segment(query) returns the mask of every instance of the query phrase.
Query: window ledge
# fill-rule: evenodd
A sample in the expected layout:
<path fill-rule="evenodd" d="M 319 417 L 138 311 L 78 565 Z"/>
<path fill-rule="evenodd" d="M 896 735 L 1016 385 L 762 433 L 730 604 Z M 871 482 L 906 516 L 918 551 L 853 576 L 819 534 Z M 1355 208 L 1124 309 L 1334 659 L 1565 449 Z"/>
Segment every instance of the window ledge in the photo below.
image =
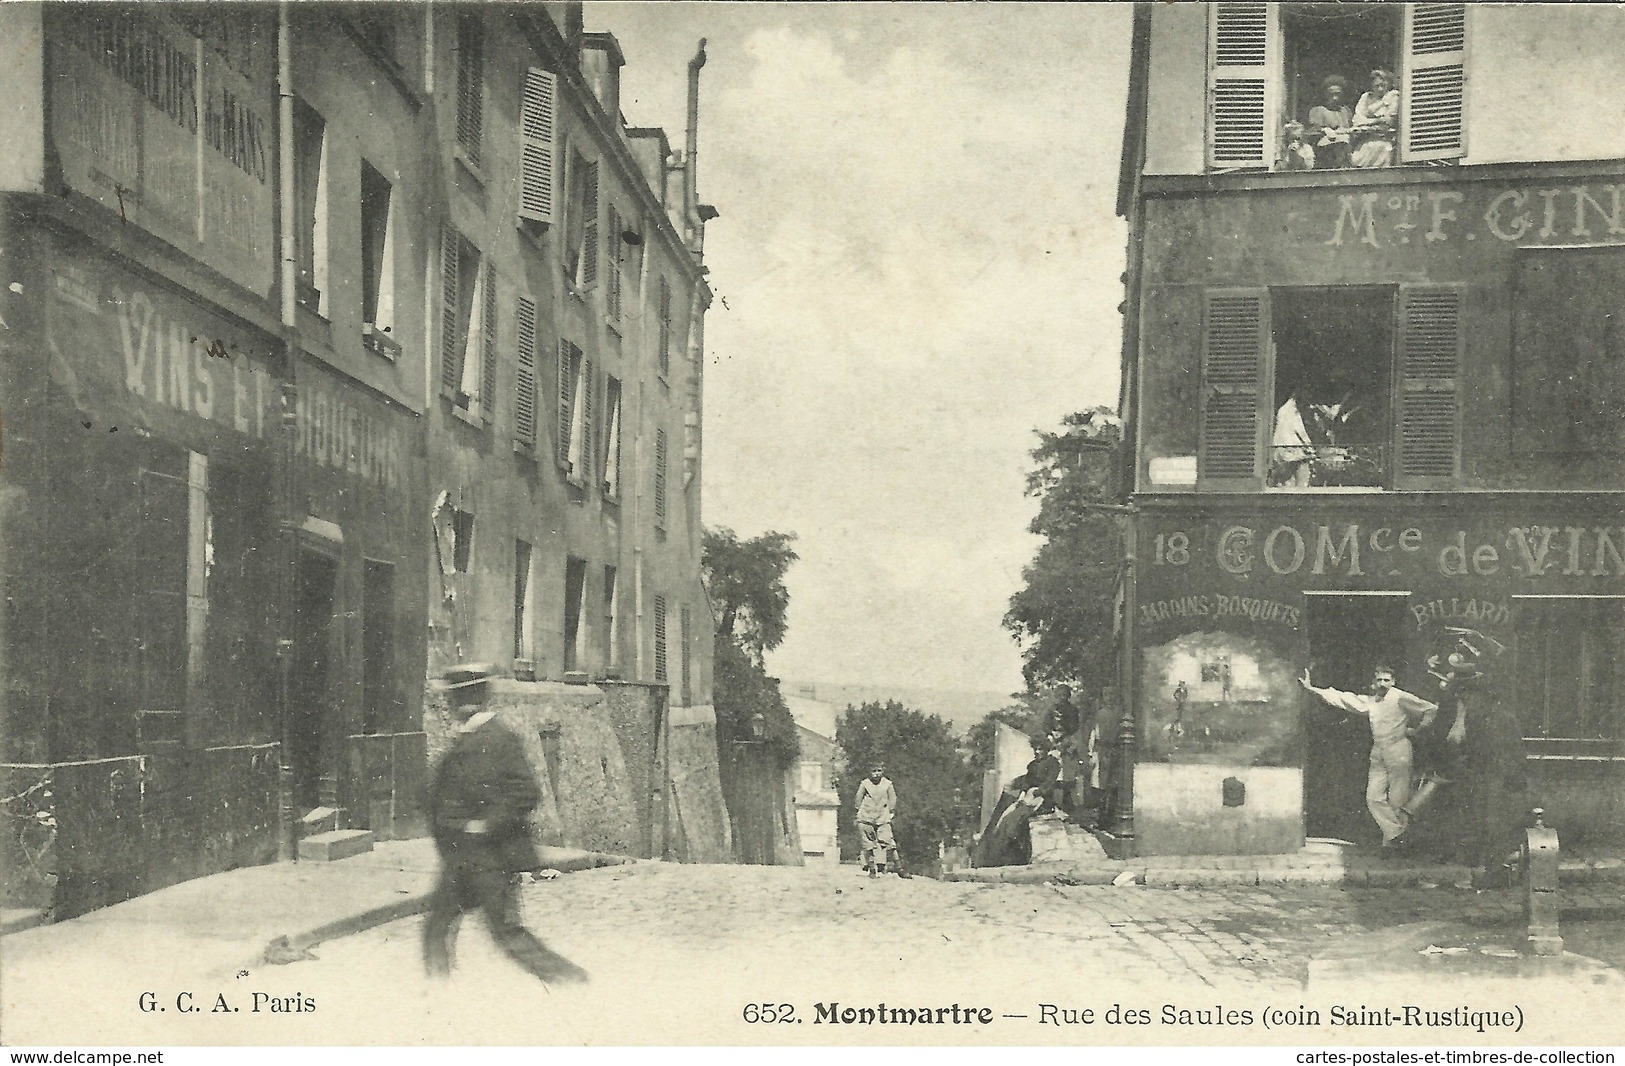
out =
<path fill-rule="evenodd" d="M 362 343 L 365 349 L 392 362 L 397 362 L 403 350 L 402 345 L 385 330 L 371 324 L 363 324 Z"/>
<path fill-rule="evenodd" d="M 604 317 L 604 325 L 609 332 L 613 334 L 619 339 L 624 339 L 623 328 L 623 323 L 619 320 L 613 318 L 607 314 Z"/>
<path fill-rule="evenodd" d="M 454 144 L 452 148 L 452 154 L 455 161 L 461 169 L 469 175 L 479 186 L 482 193 L 485 185 L 485 176 L 479 163 L 475 162 L 464 147 L 460 144 Z"/>
<path fill-rule="evenodd" d="M 512 449 L 515 454 L 523 458 L 532 462 L 537 462 L 537 450 L 535 445 L 521 440 L 515 439 L 512 444 Z"/>
<path fill-rule="evenodd" d="M 487 428 L 488 423 L 481 415 L 460 403 L 454 400 L 451 407 L 451 412 L 454 417 L 480 430 Z"/>

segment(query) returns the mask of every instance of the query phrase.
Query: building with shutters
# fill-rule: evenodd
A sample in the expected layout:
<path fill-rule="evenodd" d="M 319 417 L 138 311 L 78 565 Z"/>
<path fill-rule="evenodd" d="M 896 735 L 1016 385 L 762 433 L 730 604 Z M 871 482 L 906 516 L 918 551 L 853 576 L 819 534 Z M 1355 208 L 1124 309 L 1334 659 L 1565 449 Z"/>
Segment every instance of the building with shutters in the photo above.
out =
<path fill-rule="evenodd" d="M 662 131 L 629 126 L 621 112 L 619 80 L 624 58 L 612 34 L 585 31 L 580 3 L 523 6 L 436 4 L 426 92 L 439 121 L 429 146 L 443 199 L 431 219 L 431 385 L 426 406 L 429 498 L 422 516 L 434 545 L 428 581 L 428 678 L 457 661 L 493 662 L 501 671 L 495 697 L 530 743 L 545 798 L 537 819 L 548 842 L 637 855 L 720 858 L 726 854 L 710 693 L 712 614 L 699 578 L 703 320 L 711 296 L 701 261 L 705 221 L 716 214 L 696 194 L 697 88 L 703 50 L 690 66 L 690 126 L 686 148 L 675 153 Z M 448 729 L 431 690 L 427 709 L 431 759 Z"/>
<path fill-rule="evenodd" d="M 1463 656 L 1481 670 L 1466 712 L 1470 778 L 1508 805 L 1539 804 L 1574 846 L 1625 839 L 1625 354 L 1620 327 L 1625 276 L 1625 128 L 1609 117 L 1623 101 L 1607 75 L 1625 41 L 1619 10 L 1432 4 L 1223 4 L 1143 6 L 1136 14 L 1119 209 L 1130 225 L 1122 398 L 1130 448 L 1124 472 L 1132 502 L 1122 690 L 1136 727 L 1135 759 L 1117 766 L 1116 835 L 1139 852 L 1290 852 L 1309 838 L 1376 840 L 1363 800 L 1370 730 L 1304 695 L 1295 678 L 1309 667 L 1316 683 L 1362 692 L 1375 664 L 1397 669 L 1399 687 L 1426 696 Z M 1345 142 L 1327 125 L 1327 81 L 1346 81 L 1352 133 Z M 1398 77 L 1387 126 L 1369 121 L 1382 95 L 1363 101 L 1376 70 Z M 1289 122 L 1304 126 L 1315 164 L 1286 149 Z"/>
<path fill-rule="evenodd" d="M 8 286 L 0 295 L 5 460 L 0 478 L 4 748 L 0 751 L 7 903 L 69 916 L 203 874 L 291 854 L 301 815 L 387 837 L 420 833 L 425 737 L 421 716 L 429 502 L 422 434 L 426 366 L 422 244 L 415 239 L 433 187 L 413 145 L 431 123 L 414 76 L 419 36 L 332 8 L 302 8 L 284 24 L 274 6 L 7 4 L 0 13 L 0 66 L 8 85 L 0 172 L 0 242 Z"/>
<path fill-rule="evenodd" d="M 675 154 L 660 131 L 626 127 L 615 96 L 621 56 L 611 36 L 583 33 L 581 5 L 62 5 L 0 4 L 0 73 L 9 88 L 0 171 L 0 395 L 4 396 L 0 507 L 3 856 L 7 904 L 68 916 L 199 875 L 296 854 L 301 833 L 337 827 L 392 837 L 422 834 L 426 768 L 449 727 L 426 680 L 454 661 L 493 661 L 548 795 L 541 834 L 551 841 L 643 855 L 727 859 L 710 696 L 710 611 L 698 579 L 703 223 L 689 151 Z"/>

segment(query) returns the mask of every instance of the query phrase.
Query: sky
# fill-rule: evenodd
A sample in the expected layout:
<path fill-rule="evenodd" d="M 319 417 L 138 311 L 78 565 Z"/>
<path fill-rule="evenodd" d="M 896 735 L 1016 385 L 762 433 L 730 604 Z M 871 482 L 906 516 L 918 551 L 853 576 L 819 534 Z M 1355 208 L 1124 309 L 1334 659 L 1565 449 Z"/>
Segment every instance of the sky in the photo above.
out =
<path fill-rule="evenodd" d="M 789 570 L 789 635 L 766 665 L 784 679 L 1015 692 L 1022 687 L 1020 649 L 1000 621 L 1039 542 L 1026 530 L 1037 505 L 1022 494 L 1037 428 L 1055 429 L 1065 413 L 1117 401 L 1125 231 L 1113 209 L 1126 89 L 1131 5 L 656 3 L 588 2 L 585 28 L 614 33 L 623 48 L 622 109 L 631 125 L 665 127 L 675 148 L 684 143 L 687 65 L 701 36 L 709 42 L 700 87 L 698 193 L 721 212 L 707 227 L 705 258 L 716 297 L 706 318 L 703 520 L 750 537 L 769 530 L 795 533 L 800 560 Z"/>

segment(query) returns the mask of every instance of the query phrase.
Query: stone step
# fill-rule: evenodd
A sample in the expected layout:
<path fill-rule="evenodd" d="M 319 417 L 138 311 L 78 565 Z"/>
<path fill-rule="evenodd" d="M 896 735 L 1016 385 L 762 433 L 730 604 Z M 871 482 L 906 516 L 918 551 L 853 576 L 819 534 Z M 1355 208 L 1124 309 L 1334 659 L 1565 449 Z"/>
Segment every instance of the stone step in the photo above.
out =
<path fill-rule="evenodd" d="M 352 829 L 330 831 L 302 838 L 298 845 L 298 856 L 300 861 L 326 862 L 337 861 L 356 855 L 372 851 L 375 843 L 375 834 L 369 830 Z"/>

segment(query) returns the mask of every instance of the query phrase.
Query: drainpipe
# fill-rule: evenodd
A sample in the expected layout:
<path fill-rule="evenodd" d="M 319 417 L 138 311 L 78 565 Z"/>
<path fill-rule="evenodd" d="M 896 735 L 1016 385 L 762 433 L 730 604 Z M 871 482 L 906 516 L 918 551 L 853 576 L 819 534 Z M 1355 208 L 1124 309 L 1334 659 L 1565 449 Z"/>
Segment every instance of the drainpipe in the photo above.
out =
<path fill-rule="evenodd" d="M 277 847 L 279 861 L 298 861 L 293 808 L 292 723 L 292 657 L 297 620 L 295 606 L 298 522 L 293 518 L 297 491 L 294 455 L 297 426 L 297 382 L 298 360 L 295 245 L 294 240 L 295 194 L 293 147 L 294 102 L 291 87 L 291 35 L 289 1 L 279 0 L 277 29 L 278 161 L 278 242 L 281 254 L 279 287 L 286 370 L 279 411 L 277 439 L 273 443 L 280 494 L 280 542 L 282 551 L 279 579 L 280 632 L 277 647 L 279 694 L 279 749 Z"/>
<path fill-rule="evenodd" d="M 705 38 L 699 40 L 697 52 L 688 64 L 688 89 L 684 179 L 684 221 L 691 242 L 697 227 L 696 217 L 697 197 L 697 136 L 699 93 L 699 74 L 706 61 Z"/>

